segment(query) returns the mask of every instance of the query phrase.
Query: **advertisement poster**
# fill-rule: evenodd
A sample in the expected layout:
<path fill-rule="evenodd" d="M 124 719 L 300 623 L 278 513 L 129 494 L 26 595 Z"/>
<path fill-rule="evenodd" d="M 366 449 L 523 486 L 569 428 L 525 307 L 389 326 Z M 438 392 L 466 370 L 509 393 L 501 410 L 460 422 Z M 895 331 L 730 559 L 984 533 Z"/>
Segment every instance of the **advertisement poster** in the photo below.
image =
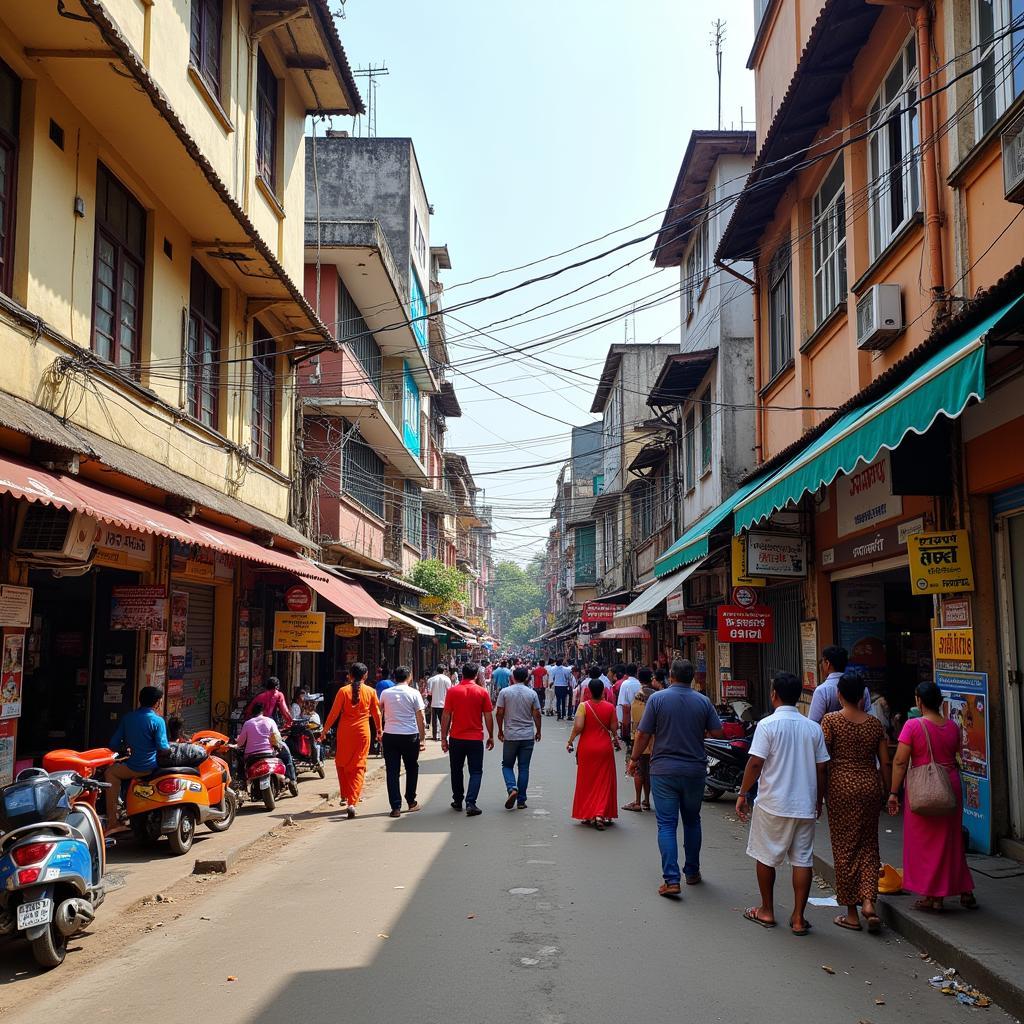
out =
<path fill-rule="evenodd" d="M 29 628 L 31 621 L 32 598 L 33 594 L 32 588 L 3 584 L 0 588 L 0 626 L 5 626 L 23 628 Z"/>
<path fill-rule="evenodd" d="M 944 695 L 944 714 L 959 727 L 961 740 L 960 756 L 963 793 L 963 823 L 970 834 L 971 849 L 986 854 L 992 853 L 990 754 L 989 750 L 988 677 L 986 673 L 936 671 L 935 680 Z"/>
<path fill-rule="evenodd" d="M 171 616 L 169 645 L 170 649 L 179 648 L 184 648 L 186 641 L 189 597 L 187 593 L 178 591 L 171 595 Z"/>
<path fill-rule="evenodd" d="M 889 451 L 884 451 L 877 459 L 867 464 L 860 462 L 851 473 L 836 482 L 837 530 L 840 537 L 870 528 L 881 522 L 902 515 L 902 497 L 893 495 Z"/>
<path fill-rule="evenodd" d="M 936 670 L 945 671 L 973 671 L 975 666 L 974 657 L 974 628 L 937 628 L 932 630 L 933 642 L 933 660 Z"/>
<path fill-rule="evenodd" d="M 12 719 L 10 720 L 0 721 L 0 786 L 7 786 L 13 781 L 15 756 L 17 721 Z"/>
<path fill-rule="evenodd" d="M 326 614 L 322 612 L 290 612 L 276 611 L 275 615 L 274 628 L 274 651 L 285 651 L 323 652 L 324 640 Z"/>
<path fill-rule="evenodd" d="M 918 533 L 907 538 L 908 556 L 912 591 L 917 594 L 938 594 L 974 591 L 973 569 L 967 530 L 958 530 L 945 533 Z"/>
<path fill-rule="evenodd" d="M 798 534 L 778 534 L 750 532 L 746 535 L 747 562 L 747 571 L 755 577 L 806 577 L 808 568 L 807 562 L 806 539 Z"/>
<path fill-rule="evenodd" d="M 110 629 L 115 630 L 153 630 L 160 631 L 166 629 L 166 595 L 163 586 L 119 586 L 112 589 L 110 617 Z"/>
<path fill-rule="evenodd" d="M 0 671 L 0 719 L 17 719 L 21 714 L 25 637 L 22 631 L 5 630 L 3 640 L 2 667 Z"/>
<path fill-rule="evenodd" d="M 837 583 L 837 606 L 838 644 L 849 652 L 848 669 L 864 675 L 869 687 L 881 685 L 886 663 L 884 586 L 880 583 L 853 581 Z"/>
<path fill-rule="evenodd" d="M 804 692 L 812 692 L 817 684 L 818 652 L 817 625 L 816 620 L 805 620 L 800 622 L 801 675 Z"/>

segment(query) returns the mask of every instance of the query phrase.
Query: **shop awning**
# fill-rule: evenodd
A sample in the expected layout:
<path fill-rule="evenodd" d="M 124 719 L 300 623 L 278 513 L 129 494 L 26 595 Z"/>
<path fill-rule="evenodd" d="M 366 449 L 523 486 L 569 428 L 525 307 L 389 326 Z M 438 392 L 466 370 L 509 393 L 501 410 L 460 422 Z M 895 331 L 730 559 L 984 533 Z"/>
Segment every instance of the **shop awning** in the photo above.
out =
<path fill-rule="evenodd" d="M 972 399 L 983 399 L 985 392 L 985 335 L 1020 299 L 1015 299 L 929 358 L 898 386 L 880 398 L 843 416 L 809 446 L 736 504 L 734 526 L 737 533 L 831 482 L 841 473 L 850 473 L 860 462 L 871 463 L 882 449 L 894 450 L 909 433 L 924 434 L 940 415 L 953 419 L 961 414 Z"/>
<path fill-rule="evenodd" d="M 318 575 L 306 577 L 308 584 L 321 597 L 329 603 L 352 617 L 354 625 L 363 628 L 374 628 L 387 629 L 392 610 L 381 607 L 358 584 L 344 580 L 332 573 L 328 574 L 315 570 Z"/>
<path fill-rule="evenodd" d="M 697 561 L 674 573 L 656 580 L 653 585 L 648 587 L 630 604 L 614 615 L 613 621 L 616 627 L 641 627 L 645 625 L 648 613 L 656 608 L 675 590 L 681 586 L 689 576 L 699 568 L 701 562 Z"/>
<path fill-rule="evenodd" d="M 592 640 L 602 641 L 607 640 L 630 639 L 639 639 L 650 640 L 650 632 L 645 628 L 634 626 L 626 626 L 624 627 L 613 628 L 592 636 Z"/>
<path fill-rule="evenodd" d="M 415 630 L 418 635 L 423 636 L 431 637 L 436 635 L 436 630 L 432 627 L 414 617 L 405 610 L 399 611 L 393 608 L 387 607 L 385 609 L 392 620 L 401 622 Z"/>

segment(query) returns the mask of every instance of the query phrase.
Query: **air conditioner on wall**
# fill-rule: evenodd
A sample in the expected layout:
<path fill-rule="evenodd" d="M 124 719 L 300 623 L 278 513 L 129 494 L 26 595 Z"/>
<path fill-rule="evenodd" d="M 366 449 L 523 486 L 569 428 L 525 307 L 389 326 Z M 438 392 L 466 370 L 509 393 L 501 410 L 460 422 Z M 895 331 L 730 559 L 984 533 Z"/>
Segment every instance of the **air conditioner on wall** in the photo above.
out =
<path fill-rule="evenodd" d="M 1012 121 L 1008 127 L 1001 133 L 1002 164 L 1004 184 L 1004 195 L 1006 200 L 1017 203 L 1024 203 L 1024 112 Z"/>
<path fill-rule="evenodd" d="M 863 350 L 885 349 L 904 328 L 900 286 L 896 284 L 879 284 L 871 287 L 857 302 L 857 347 Z"/>
<path fill-rule="evenodd" d="M 98 524 L 96 520 L 84 513 L 38 503 L 25 503 L 19 508 L 14 537 L 13 550 L 17 555 L 57 563 L 72 562 L 81 563 L 87 561 L 92 555 Z"/>

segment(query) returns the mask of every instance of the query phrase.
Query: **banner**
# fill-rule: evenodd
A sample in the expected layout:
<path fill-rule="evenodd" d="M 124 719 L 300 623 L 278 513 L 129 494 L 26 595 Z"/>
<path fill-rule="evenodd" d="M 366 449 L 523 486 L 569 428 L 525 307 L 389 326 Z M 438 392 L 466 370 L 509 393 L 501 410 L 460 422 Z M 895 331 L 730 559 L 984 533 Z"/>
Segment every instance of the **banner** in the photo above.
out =
<path fill-rule="evenodd" d="M 167 611 L 166 592 L 163 586 L 117 586 L 112 588 L 110 616 L 110 629 L 115 630 L 145 630 L 166 631 Z"/>
<path fill-rule="evenodd" d="M 958 530 L 941 533 L 918 533 L 907 538 L 908 556 L 912 590 L 916 594 L 935 594 L 974 591 L 974 579 L 967 530 Z"/>
<path fill-rule="evenodd" d="M 808 568 L 807 564 L 806 539 L 802 536 L 795 534 L 748 532 L 746 536 L 747 564 L 747 571 L 757 576 L 806 577 Z"/>
<path fill-rule="evenodd" d="M 580 619 L 585 623 L 611 623 L 614 619 L 614 615 L 623 609 L 624 605 L 596 601 L 584 603 Z"/>

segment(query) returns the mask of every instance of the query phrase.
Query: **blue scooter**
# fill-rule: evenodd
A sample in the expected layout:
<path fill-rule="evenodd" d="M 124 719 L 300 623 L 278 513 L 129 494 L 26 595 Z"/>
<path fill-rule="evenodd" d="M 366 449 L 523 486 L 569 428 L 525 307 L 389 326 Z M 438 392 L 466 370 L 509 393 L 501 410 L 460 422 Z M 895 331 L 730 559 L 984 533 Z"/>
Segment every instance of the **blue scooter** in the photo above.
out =
<path fill-rule="evenodd" d="M 14 782 L 0 791 L 0 935 L 23 934 L 30 944 L 35 961 L 43 968 L 51 969 L 64 962 L 69 938 L 89 925 L 104 897 L 105 843 L 100 820 L 90 803 L 77 800 L 85 791 L 105 788 L 109 785 L 68 771 L 49 773 L 39 767 L 23 770 Z"/>

